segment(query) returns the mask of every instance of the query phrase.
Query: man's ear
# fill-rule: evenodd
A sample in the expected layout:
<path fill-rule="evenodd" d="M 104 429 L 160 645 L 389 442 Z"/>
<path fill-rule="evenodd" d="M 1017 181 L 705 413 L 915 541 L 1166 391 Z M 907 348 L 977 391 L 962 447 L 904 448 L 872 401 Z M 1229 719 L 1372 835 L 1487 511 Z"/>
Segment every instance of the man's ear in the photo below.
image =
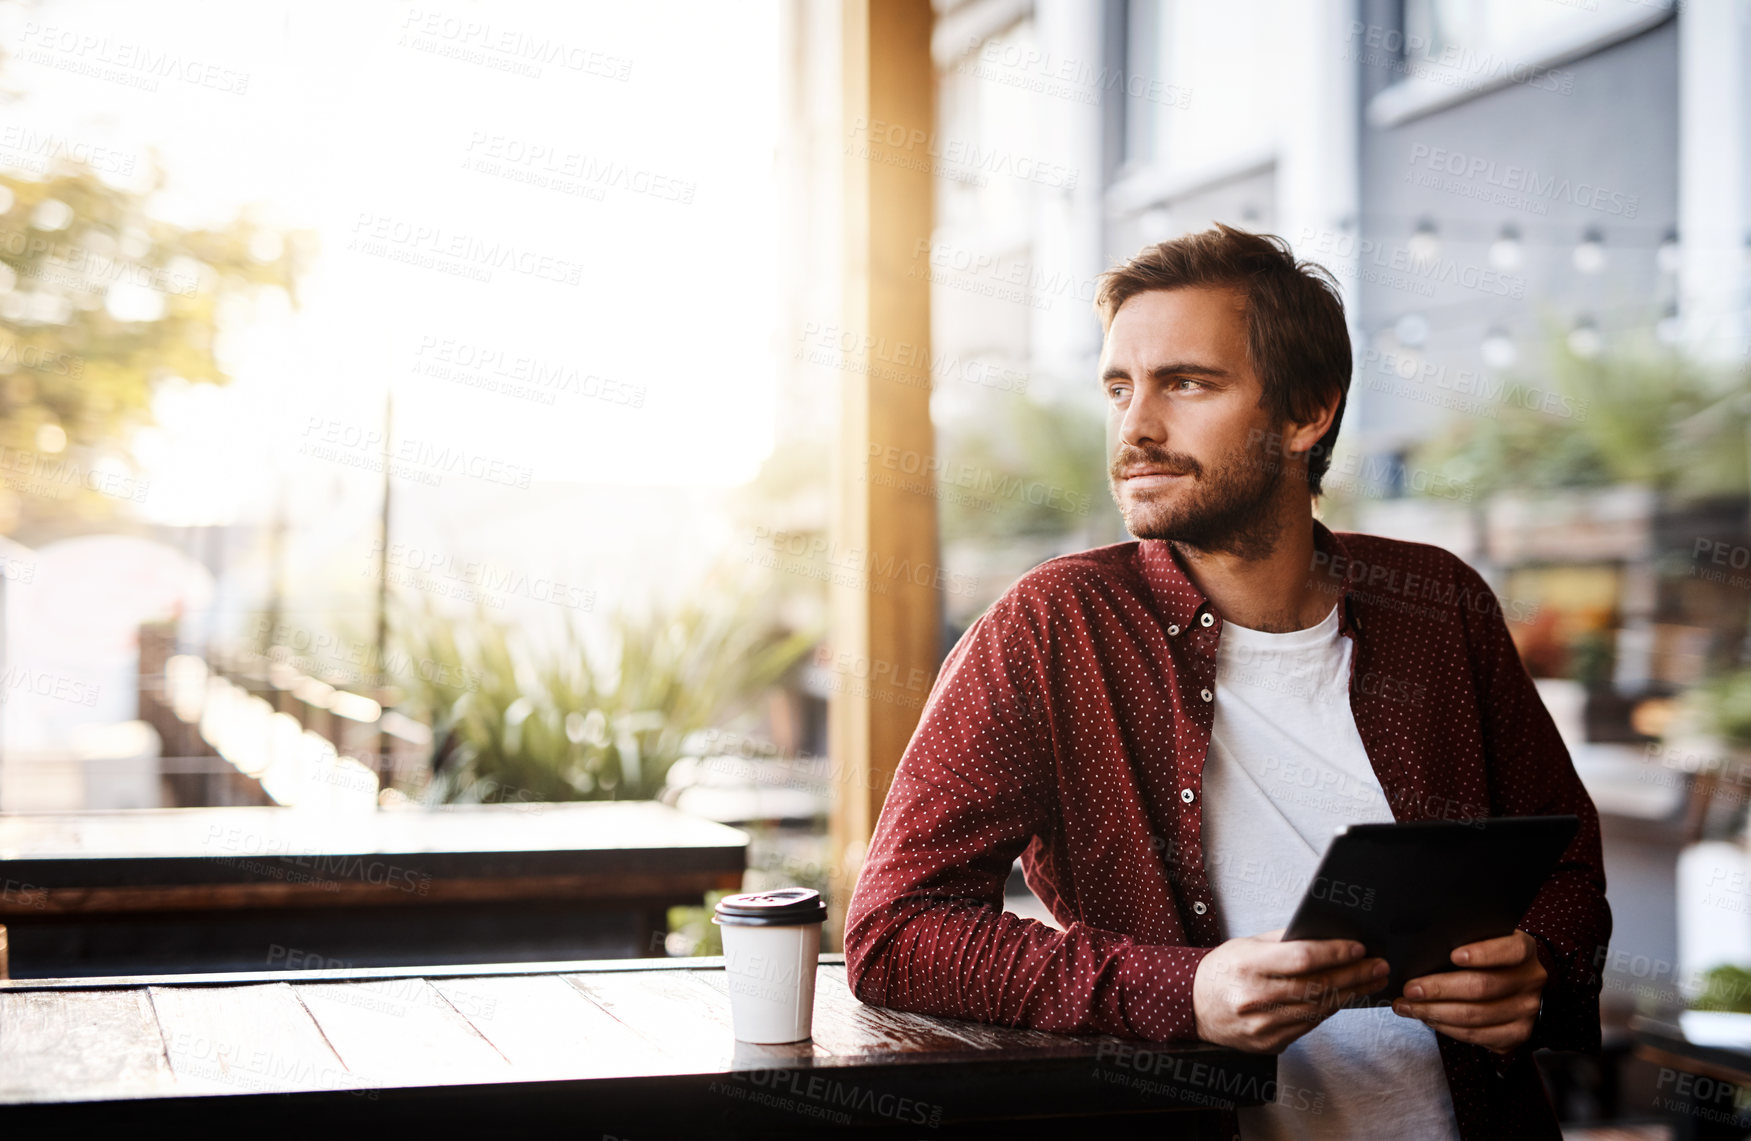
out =
<path fill-rule="evenodd" d="M 1311 452 L 1331 427 L 1343 398 L 1343 393 L 1334 394 L 1321 408 L 1317 416 L 1310 420 L 1302 422 L 1291 420 L 1286 424 L 1284 431 L 1284 448 L 1287 453 L 1301 455 Z"/>

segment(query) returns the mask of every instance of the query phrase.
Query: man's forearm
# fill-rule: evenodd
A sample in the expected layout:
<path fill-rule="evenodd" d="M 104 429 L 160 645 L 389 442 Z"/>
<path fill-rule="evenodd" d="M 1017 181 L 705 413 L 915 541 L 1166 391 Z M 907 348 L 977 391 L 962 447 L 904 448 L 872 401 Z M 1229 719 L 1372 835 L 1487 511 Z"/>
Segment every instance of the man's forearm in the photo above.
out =
<path fill-rule="evenodd" d="M 1195 1038 L 1191 988 L 1199 963 L 1211 948 L 1142 944 L 1127 936 L 1073 922 L 1064 932 L 978 903 L 912 898 L 852 909 L 845 940 L 848 975 L 854 994 L 867 1003 L 915 1012 L 1065 1033 L 1106 1033 L 1155 1041 Z"/>

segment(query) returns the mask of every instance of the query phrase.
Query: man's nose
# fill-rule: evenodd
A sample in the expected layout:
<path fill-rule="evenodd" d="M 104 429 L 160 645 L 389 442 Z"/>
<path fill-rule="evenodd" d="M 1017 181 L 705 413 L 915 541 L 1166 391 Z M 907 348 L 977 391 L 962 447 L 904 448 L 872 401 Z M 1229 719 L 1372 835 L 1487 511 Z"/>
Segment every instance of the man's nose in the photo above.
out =
<path fill-rule="evenodd" d="M 1131 447 L 1142 447 L 1147 443 L 1161 446 L 1167 444 L 1167 425 L 1155 402 L 1138 393 L 1126 408 L 1120 426 L 1120 438 Z"/>

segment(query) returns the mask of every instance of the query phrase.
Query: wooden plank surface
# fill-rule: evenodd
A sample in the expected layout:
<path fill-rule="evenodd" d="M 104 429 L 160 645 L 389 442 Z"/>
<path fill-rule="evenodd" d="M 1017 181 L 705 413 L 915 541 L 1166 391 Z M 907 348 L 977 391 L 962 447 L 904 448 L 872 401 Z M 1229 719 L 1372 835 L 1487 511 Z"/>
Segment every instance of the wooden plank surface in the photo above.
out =
<path fill-rule="evenodd" d="M 520 1077 L 564 1078 L 625 1076 L 669 1073 L 669 1059 L 640 1034 L 591 1001 L 580 990 L 556 975 L 455 978 L 432 980 L 432 986 L 466 1016 L 470 1024 L 507 1059 Z"/>
<path fill-rule="evenodd" d="M 460 805 L 363 813 L 353 816 L 279 807 L 188 808 L 59 814 L 14 814 L 0 817 L 0 860 L 60 857 L 134 859 L 180 857 L 268 858 L 292 854 L 411 854 L 631 850 L 740 847 L 747 843 L 747 833 L 655 803 L 632 801 L 566 804 Z"/>
<path fill-rule="evenodd" d="M 8 1101 L 93 1100 L 171 1092 L 176 1086 L 151 1003 L 143 989 L 105 991 L 0 993 L 0 1096 Z"/>
<path fill-rule="evenodd" d="M 1018 1049 L 1032 1048 L 1059 1049 L 1071 1040 L 1064 1036 L 1031 1029 L 1007 1027 L 961 1019 L 931 1018 L 927 1021 L 941 1033 L 949 1034 L 978 1050 Z M 822 963 L 817 987 L 817 1016 L 824 1005 L 841 1014 L 853 1006 L 866 1017 L 886 1018 L 901 1013 L 863 1003 L 851 992 L 842 959 L 839 963 Z M 920 1019 L 920 1015 L 904 1015 L 909 1019 Z"/>
<path fill-rule="evenodd" d="M 411 866 L 394 870 L 394 882 L 371 882 L 302 874 L 292 882 L 276 879 L 254 882 L 55 887 L 32 884 L 0 895 L 0 916 L 29 919 L 47 915 L 306 907 L 332 908 L 430 905 L 439 903 L 566 899 L 593 904 L 703 897 L 710 890 L 737 891 L 743 886 L 741 870 L 603 871 L 598 873 L 449 878 Z M 272 870 L 273 860 L 252 861 Z"/>
<path fill-rule="evenodd" d="M 720 955 L 655 959 L 589 959 L 561 961 L 312 969 L 69 978 L 0 980 L 0 991 L 47 991 L 125 989 L 155 986 L 226 986 L 254 982 L 329 982 L 417 978 L 436 979 L 471 977 L 622 973 L 696 969 L 721 970 L 724 961 Z M 822 966 L 842 963 L 842 953 L 822 954 Z"/>
<path fill-rule="evenodd" d="M 428 1085 L 503 1080 L 510 1075 L 510 1063 L 468 1021 L 466 1015 L 422 978 L 364 982 L 293 985 L 292 989 L 348 1071 L 374 1086 Z"/>
<path fill-rule="evenodd" d="M 179 1088 L 189 1092 L 238 1093 L 242 1092 L 361 1088 L 365 1083 L 347 1070 L 289 984 L 281 983 L 228 987 L 153 987 L 148 992 Z"/>
<path fill-rule="evenodd" d="M 809 1042 L 769 1046 L 735 1042 L 726 997 L 687 977 L 692 972 L 657 972 L 650 974 L 577 974 L 565 976 L 567 982 L 581 990 L 589 999 L 640 1034 L 686 1073 L 721 1072 L 741 1066 L 764 1067 L 801 1064 L 827 1054 Z"/>
<path fill-rule="evenodd" d="M 844 968 L 824 964 L 818 971 L 815 1005 L 816 1041 L 837 1054 L 944 1052 L 954 1053 L 987 1049 L 990 1044 L 969 1039 L 941 1020 L 929 1019 L 915 1014 L 867 1005 L 858 1000 L 847 987 Z"/>
<path fill-rule="evenodd" d="M 388 1130 L 421 1122 L 421 1131 L 500 1126 L 514 1118 L 535 1133 L 595 1126 L 620 1137 L 677 1132 L 730 1136 L 810 1135 L 823 1124 L 850 1122 L 890 1127 L 928 1122 L 1038 1124 L 1081 1116 L 1078 1129 L 1117 1113 L 1196 1110 L 1235 1087 L 1228 1074 L 1245 1080 L 1244 1100 L 1269 1084 L 1276 1060 L 1195 1044 L 1152 1048 L 1140 1062 L 1113 1054 L 1106 1038 L 1046 1034 L 886 1010 L 858 1002 L 845 986 L 843 964 L 829 960 L 818 968 L 814 1040 L 770 1046 L 737 1042 L 721 959 L 674 966 L 657 961 L 640 969 L 418 977 L 360 976 L 318 983 L 290 971 L 271 981 L 241 985 L 161 980 L 149 987 L 69 983 L 58 989 L 0 989 L 0 1095 L 26 1132 L 55 1123 L 104 1129 L 130 1122 L 230 1132 L 272 1118 L 307 1132 L 341 1119 Z M 268 1100 L 296 1090 L 295 1101 Z"/>

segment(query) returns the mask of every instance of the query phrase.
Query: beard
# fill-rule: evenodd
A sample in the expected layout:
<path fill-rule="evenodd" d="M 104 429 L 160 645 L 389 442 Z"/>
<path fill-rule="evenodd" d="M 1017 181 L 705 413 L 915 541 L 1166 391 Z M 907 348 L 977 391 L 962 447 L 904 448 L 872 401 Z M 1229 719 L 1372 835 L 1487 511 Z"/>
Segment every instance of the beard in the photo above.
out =
<path fill-rule="evenodd" d="M 1109 464 L 1109 486 L 1129 532 L 1137 538 L 1165 540 L 1197 552 L 1229 554 L 1248 559 L 1261 559 L 1272 551 L 1285 525 L 1278 515 L 1276 504 L 1286 465 L 1263 448 L 1256 455 L 1247 450 L 1208 470 L 1193 457 L 1158 447 L 1136 447 L 1121 443 Z M 1121 493 L 1123 470 L 1137 466 L 1160 467 L 1187 477 L 1188 487 L 1145 489 Z"/>

